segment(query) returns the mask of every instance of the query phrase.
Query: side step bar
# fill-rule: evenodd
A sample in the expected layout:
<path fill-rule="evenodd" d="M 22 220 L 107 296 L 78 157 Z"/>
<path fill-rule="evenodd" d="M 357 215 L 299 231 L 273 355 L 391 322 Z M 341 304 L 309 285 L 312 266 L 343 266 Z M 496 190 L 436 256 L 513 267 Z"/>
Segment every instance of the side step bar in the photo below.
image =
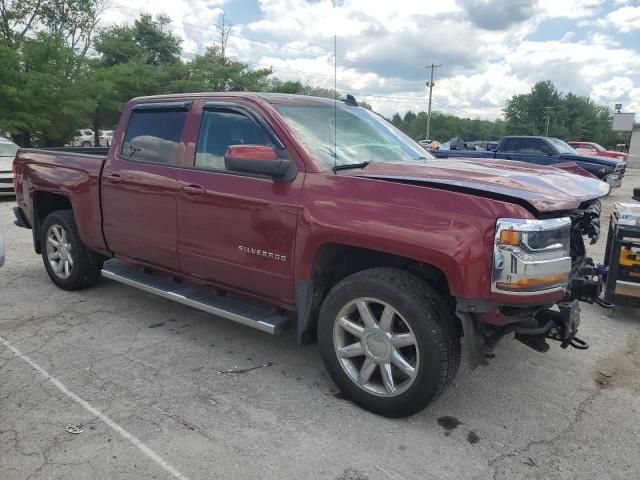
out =
<path fill-rule="evenodd" d="M 200 310 L 274 335 L 282 332 L 288 325 L 288 318 L 273 307 L 261 306 L 240 300 L 239 297 L 218 295 L 207 288 L 185 282 L 181 283 L 147 273 L 137 267 L 131 266 L 117 260 L 110 260 L 104 264 L 102 272 L 103 277 L 137 288 L 144 291 Z"/>

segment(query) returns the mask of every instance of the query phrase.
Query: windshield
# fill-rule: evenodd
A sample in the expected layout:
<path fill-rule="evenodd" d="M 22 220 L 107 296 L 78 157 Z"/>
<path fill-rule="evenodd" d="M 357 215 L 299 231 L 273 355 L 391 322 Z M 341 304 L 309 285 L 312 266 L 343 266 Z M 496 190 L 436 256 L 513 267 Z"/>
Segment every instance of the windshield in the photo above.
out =
<path fill-rule="evenodd" d="M 548 139 L 558 151 L 559 154 L 577 154 L 576 150 L 572 147 L 563 141 L 559 139 L 555 138 L 548 138 Z"/>
<path fill-rule="evenodd" d="M 366 162 L 395 162 L 425 160 L 434 158 L 413 140 L 384 119 L 362 107 L 349 106 L 339 102 L 334 112 L 334 105 L 275 105 L 276 109 L 286 118 L 300 141 L 305 145 L 325 169 L 329 170 L 336 166 L 355 164 Z"/>
<path fill-rule="evenodd" d="M 18 148 L 18 145 L 8 142 L 4 142 L 0 143 L 0 157 L 15 157 L 16 152 Z"/>

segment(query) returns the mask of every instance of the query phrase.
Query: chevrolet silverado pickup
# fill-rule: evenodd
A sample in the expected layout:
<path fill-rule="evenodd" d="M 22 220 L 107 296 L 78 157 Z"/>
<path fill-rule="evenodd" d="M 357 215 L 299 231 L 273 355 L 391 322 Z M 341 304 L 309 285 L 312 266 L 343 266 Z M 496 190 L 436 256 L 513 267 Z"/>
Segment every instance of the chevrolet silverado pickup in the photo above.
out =
<path fill-rule="evenodd" d="M 273 334 L 292 326 L 301 345 L 317 340 L 328 372 L 344 394 L 356 403 L 382 415 L 399 417 L 417 412 L 441 394 L 454 380 L 463 351 L 471 367 L 486 365 L 500 339 L 510 335 L 539 352 L 549 350 L 548 340 L 556 340 L 564 347 L 586 348 L 587 344 L 576 336 L 579 323 L 579 301 L 594 301 L 602 284 L 585 252 L 584 235 L 594 240 L 599 236 L 600 198 L 608 193 L 609 186 L 584 172 L 496 160 L 450 162 L 436 159 L 383 118 L 358 105 L 353 96 L 344 101 L 290 95 L 241 92 L 144 97 L 131 100 L 125 108 L 106 155 L 35 149 L 19 149 L 14 163 L 17 225 L 32 229 L 34 245 L 51 280 L 62 289 L 71 290 L 92 286 L 101 276 Z"/>
<path fill-rule="evenodd" d="M 620 187 L 626 168 L 626 162 L 615 158 L 601 157 L 590 155 L 581 155 L 572 147 L 560 139 L 547 137 L 521 136 L 508 136 L 501 139 L 496 149 L 491 151 L 463 150 L 436 150 L 432 152 L 437 158 L 466 158 L 500 160 L 511 160 L 549 166 L 570 162 L 587 171 L 598 178 L 606 182 L 613 188 Z"/>

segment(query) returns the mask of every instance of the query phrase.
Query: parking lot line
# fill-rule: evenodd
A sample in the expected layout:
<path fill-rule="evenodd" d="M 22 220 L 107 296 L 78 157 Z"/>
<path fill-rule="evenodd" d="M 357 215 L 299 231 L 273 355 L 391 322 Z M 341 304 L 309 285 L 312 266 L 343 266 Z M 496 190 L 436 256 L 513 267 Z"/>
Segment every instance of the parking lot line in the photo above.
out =
<path fill-rule="evenodd" d="M 69 398 L 77 403 L 83 408 L 90 413 L 101 420 L 112 429 L 131 443 L 146 455 L 154 462 L 168 473 L 178 480 L 189 480 L 189 478 L 180 472 L 139 439 L 86 401 L 71 391 L 60 381 L 51 375 L 3 337 L 0 335 L 0 342 L 8 349 L 35 369 L 57 388 Z"/>

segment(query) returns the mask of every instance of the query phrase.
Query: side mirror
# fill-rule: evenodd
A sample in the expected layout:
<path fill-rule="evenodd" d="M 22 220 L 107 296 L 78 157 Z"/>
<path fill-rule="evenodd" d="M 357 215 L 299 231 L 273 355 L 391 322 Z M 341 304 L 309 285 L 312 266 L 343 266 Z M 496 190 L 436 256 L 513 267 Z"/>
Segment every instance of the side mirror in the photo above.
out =
<path fill-rule="evenodd" d="M 261 175 L 270 177 L 276 180 L 282 180 L 287 181 L 292 180 L 295 175 L 295 170 L 293 162 L 289 159 L 285 158 L 278 158 L 273 148 L 265 145 L 229 145 L 226 150 L 224 160 L 226 169 L 232 171 L 249 174 Z"/>
<path fill-rule="evenodd" d="M 541 152 L 546 155 L 552 155 L 553 153 L 550 147 L 549 147 L 545 145 L 541 147 Z"/>

